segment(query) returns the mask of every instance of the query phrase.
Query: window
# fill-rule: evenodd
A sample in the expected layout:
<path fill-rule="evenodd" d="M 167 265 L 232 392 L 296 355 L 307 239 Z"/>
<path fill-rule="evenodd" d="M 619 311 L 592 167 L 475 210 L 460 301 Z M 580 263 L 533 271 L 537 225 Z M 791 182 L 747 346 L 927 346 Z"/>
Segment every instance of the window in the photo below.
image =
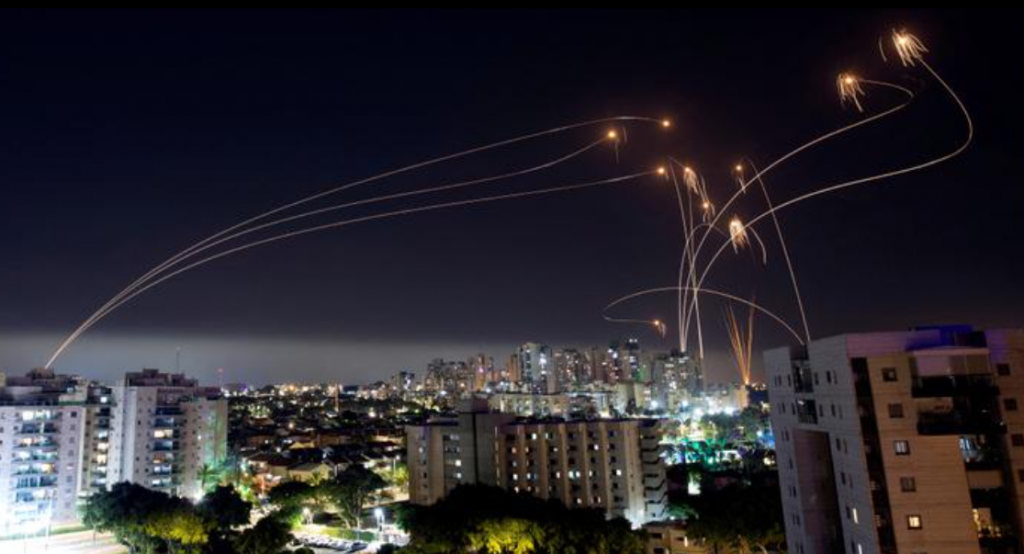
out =
<path fill-rule="evenodd" d="M 1003 404 L 1005 411 L 1016 411 L 1018 408 L 1017 400 L 1014 398 L 1003 398 Z"/>
<path fill-rule="evenodd" d="M 911 530 L 919 530 L 923 528 L 922 520 L 920 515 L 907 515 L 907 528 Z"/>
<path fill-rule="evenodd" d="M 906 476 L 900 478 L 900 486 L 902 492 L 916 492 L 916 479 L 913 477 Z"/>
<path fill-rule="evenodd" d="M 909 441 L 905 440 L 897 440 L 893 442 L 895 454 L 901 456 L 905 456 L 910 454 L 910 445 Z"/>
<path fill-rule="evenodd" d="M 1000 376 L 1008 376 L 1011 374 L 1010 365 L 1006 363 L 997 364 L 997 374 Z"/>
<path fill-rule="evenodd" d="M 893 382 L 897 381 L 897 375 L 896 368 L 889 367 L 887 368 L 883 368 L 882 371 L 883 381 L 888 382 Z"/>
<path fill-rule="evenodd" d="M 888 405 L 888 412 L 890 418 L 903 418 L 904 416 L 903 405 L 900 403 L 892 403 Z"/>
<path fill-rule="evenodd" d="M 1011 442 L 1012 446 L 1016 447 L 1020 447 L 1024 446 L 1024 434 L 1016 433 L 1011 435 Z"/>

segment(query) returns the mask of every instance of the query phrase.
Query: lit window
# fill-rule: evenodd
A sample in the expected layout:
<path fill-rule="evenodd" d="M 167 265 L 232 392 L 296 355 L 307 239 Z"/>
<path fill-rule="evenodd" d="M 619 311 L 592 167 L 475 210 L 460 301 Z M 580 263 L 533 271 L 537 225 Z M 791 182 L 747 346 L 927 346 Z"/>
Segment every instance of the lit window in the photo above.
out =
<path fill-rule="evenodd" d="M 913 530 L 918 530 L 922 529 L 922 520 L 920 515 L 907 515 L 907 525 L 908 529 Z"/>
<path fill-rule="evenodd" d="M 910 454 L 910 446 L 909 441 L 905 440 L 897 440 L 893 442 L 895 454 L 901 456 L 905 456 Z"/>

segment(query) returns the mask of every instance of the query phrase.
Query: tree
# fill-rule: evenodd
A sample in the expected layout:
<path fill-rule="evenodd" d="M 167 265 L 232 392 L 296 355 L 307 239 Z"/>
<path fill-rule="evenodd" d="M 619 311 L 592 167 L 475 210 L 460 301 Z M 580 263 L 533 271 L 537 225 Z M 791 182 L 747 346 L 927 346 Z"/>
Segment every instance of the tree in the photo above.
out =
<path fill-rule="evenodd" d="M 214 487 L 219 485 L 224 475 L 224 468 L 219 465 L 215 464 L 204 463 L 197 471 L 197 478 L 200 483 L 200 487 L 203 493 L 207 493 Z"/>
<path fill-rule="evenodd" d="M 244 550 L 234 548 L 240 535 L 250 531 L 241 532 L 237 529 L 250 523 L 251 504 L 243 500 L 232 487 L 219 487 L 205 497 L 202 503 L 196 505 L 187 499 L 148 489 L 139 485 L 124 482 L 116 484 L 110 490 L 94 494 L 86 502 L 82 510 L 83 523 L 94 530 L 111 532 L 117 541 L 128 548 L 133 554 L 246 554 L 255 541 L 249 539 Z M 292 539 L 287 518 L 288 510 L 279 510 L 275 513 L 284 523 L 268 530 L 269 522 L 260 527 L 259 542 L 270 545 L 285 544 Z M 278 549 L 267 553 L 277 554 L 282 550 Z"/>
<path fill-rule="evenodd" d="M 386 486 L 385 481 L 376 473 L 367 469 L 360 465 L 352 465 L 332 479 L 323 482 L 317 487 L 335 508 L 343 522 L 350 528 L 359 528 L 363 511 L 372 495 Z"/>
<path fill-rule="evenodd" d="M 292 525 L 284 513 L 278 512 L 261 519 L 253 526 L 240 533 L 233 541 L 234 548 L 238 553 L 251 554 L 277 554 L 283 551 L 292 539 L 291 529 Z"/>
<path fill-rule="evenodd" d="M 219 486 L 204 497 L 197 507 L 199 513 L 205 518 L 214 523 L 215 528 L 223 534 L 233 529 L 250 523 L 252 507 L 250 503 L 242 499 L 238 492 L 232 486 Z"/>
<path fill-rule="evenodd" d="M 280 508 L 298 507 L 312 500 L 316 492 L 312 486 L 306 483 L 299 481 L 290 481 L 281 484 L 273 488 L 268 495 L 268 498 L 271 503 Z"/>
<path fill-rule="evenodd" d="M 82 509 L 82 520 L 84 525 L 97 531 L 112 533 L 117 541 L 134 553 L 148 554 L 157 552 L 163 545 L 163 540 L 150 534 L 147 529 L 147 525 L 152 517 L 159 512 L 168 508 L 172 498 L 163 493 L 154 491 L 132 483 L 123 482 L 115 484 L 109 491 L 104 491 L 91 495 Z"/>
<path fill-rule="evenodd" d="M 483 552 L 489 554 L 530 554 L 536 551 L 538 545 L 544 542 L 544 531 L 541 525 L 530 520 L 511 518 L 486 520 L 482 522 L 468 534 L 468 541 L 470 549 L 475 552 Z"/>
<path fill-rule="evenodd" d="M 411 506 L 398 512 L 398 522 L 410 533 L 411 543 L 401 552 L 411 554 L 430 554 L 454 552 L 468 552 L 480 554 L 527 554 L 534 553 L 585 554 L 641 554 L 645 551 L 641 534 L 632 531 L 629 522 L 621 518 L 607 520 L 603 509 L 570 509 L 556 500 L 545 500 L 524 494 L 518 494 L 494 487 L 466 485 L 457 487 L 444 499 L 430 506 Z"/>
<path fill-rule="evenodd" d="M 407 490 L 409 481 L 408 467 L 404 464 L 397 464 L 393 467 L 388 466 L 376 471 L 385 482 L 387 487 L 400 491 Z"/>
<path fill-rule="evenodd" d="M 735 550 L 742 552 L 778 550 L 785 547 L 785 543 L 779 487 L 733 485 L 717 491 L 708 491 L 689 501 L 697 516 L 687 521 L 688 532 L 695 537 L 703 539 L 711 552 Z"/>
<path fill-rule="evenodd" d="M 171 497 L 168 501 L 146 517 L 144 528 L 148 535 L 163 540 L 169 552 L 187 554 L 199 554 L 210 540 L 210 532 L 214 529 L 215 523 L 203 518 L 186 499 Z"/>

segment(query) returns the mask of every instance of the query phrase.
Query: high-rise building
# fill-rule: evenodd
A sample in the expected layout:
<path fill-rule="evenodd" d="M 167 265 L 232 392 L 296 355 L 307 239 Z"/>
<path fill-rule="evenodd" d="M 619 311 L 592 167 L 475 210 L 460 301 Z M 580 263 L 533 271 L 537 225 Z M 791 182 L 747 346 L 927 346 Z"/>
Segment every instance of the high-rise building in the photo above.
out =
<path fill-rule="evenodd" d="M 789 550 L 793 554 L 846 553 L 917 554 L 954 554 L 1021 552 L 1024 548 L 1024 417 L 1024 330 L 975 331 L 967 327 L 940 327 L 903 332 L 852 334 L 817 340 L 804 347 L 768 350 L 765 362 Z"/>
<path fill-rule="evenodd" d="M 641 346 L 638 339 L 632 338 L 622 341 L 614 341 L 609 344 L 605 361 L 605 379 L 607 383 L 612 385 L 622 382 L 645 382 L 649 380 L 648 369 L 643 363 Z"/>
<path fill-rule="evenodd" d="M 493 358 L 481 353 L 470 358 L 467 363 L 471 376 L 469 379 L 470 385 L 470 392 L 474 393 L 486 390 L 489 384 L 499 381 L 499 377 L 495 371 L 494 362 Z"/>
<path fill-rule="evenodd" d="M 531 392 L 546 393 L 553 393 L 558 392 L 558 379 L 551 348 L 546 345 L 531 342 L 523 344 L 518 351 L 518 361 L 522 382 Z"/>
<path fill-rule="evenodd" d="M 130 481 L 173 494 L 195 497 L 202 493 L 201 469 L 216 466 L 227 457 L 227 400 L 221 397 L 219 389 L 200 387 L 196 381 L 181 374 L 164 373 L 154 369 L 147 369 L 137 373 L 128 373 L 121 382 L 112 387 L 118 428 L 111 436 L 107 482 Z"/>
<path fill-rule="evenodd" d="M 46 527 L 72 524 L 77 521 L 79 501 L 120 481 L 129 481 L 176 494 L 197 495 L 200 491 L 200 467 L 220 463 L 227 455 L 227 403 L 216 389 L 207 389 L 179 374 L 171 375 L 152 370 L 128 374 L 120 384 L 110 387 L 44 369 L 35 369 L 23 377 L 9 377 L 0 389 L 0 535 L 36 532 Z"/>
<path fill-rule="evenodd" d="M 581 384 L 587 382 L 588 364 L 586 358 L 579 350 L 572 348 L 566 348 L 555 351 L 554 356 L 554 361 L 556 376 L 557 388 L 561 391 L 572 390 Z"/>
<path fill-rule="evenodd" d="M 495 434 L 501 425 L 514 420 L 515 416 L 490 411 L 486 400 L 475 399 L 462 402 L 457 418 L 445 418 L 432 420 L 423 425 L 407 426 L 406 430 L 410 501 L 415 504 L 426 505 L 432 504 L 444 497 L 457 486 L 463 484 L 497 485 L 494 464 L 494 452 Z"/>
<path fill-rule="evenodd" d="M 460 361 L 448 361 L 439 358 L 431 361 L 428 365 L 424 383 L 425 390 L 435 393 L 442 393 L 452 398 L 459 398 L 471 392 L 472 378 L 466 362 Z"/>
<path fill-rule="evenodd" d="M 47 369 L 37 369 L 22 377 L 8 377 L 4 387 L 0 388 L 0 534 L 8 535 L 38 531 L 49 525 L 59 525 L 73 522 L 77 516 L 78 479 L 82 462 L 85 398 L 77 378 L 57 374 Z"/>
<path fill-rule="evenodd" d="M 604 509 L 609 515 L 625 517 L 635 525 L 663 518 L 666 490 L 665 470 L 660 456 L 659 435 L 656 420 L 612 419 L 570 421 L 558 420 L 517 420 L 511 415 L 486 411 L 486 403 L 461 411 L 457 419 L 437 420 L 421 425 L 406 427 L 411 501 L 417 504 L 431 504 L 447 495 L 455 486 L 465 483 L 487 484 L 558 500 L 570 507 L 590 507 Z"/>
<path fill-rule="evenodd" d="M 676 350 L 666 353 L 659 353 L 654 355 L 650 363 L 651 367 L 651 378 L 652 398 L 657 404 L 656 408 L 661 408 L 673 411 L 677 409 L 679 404 L 703 393 L 704 389 L 703 376 L 700 363 L 695 359 Z"/>
<path fill-rule="evenodd" d="M 415 374 L 407 371 L 400 371 L 391 377 L 389 385 L 391 394 L 395 396 L 401 397 L 415 390 Z"/>
<path fill-rule="evenodd" d="M 115 419 L 113 392 L 111 388 L 100 384 L 92 383 L 87 386 L 84 416 L 83 450 L 79 483 L 79 497 L 86 497 L 92 493 L 104 490 L 112 484 L 109 480 L 109 459 L 112 436 L 120 427 Z"/>

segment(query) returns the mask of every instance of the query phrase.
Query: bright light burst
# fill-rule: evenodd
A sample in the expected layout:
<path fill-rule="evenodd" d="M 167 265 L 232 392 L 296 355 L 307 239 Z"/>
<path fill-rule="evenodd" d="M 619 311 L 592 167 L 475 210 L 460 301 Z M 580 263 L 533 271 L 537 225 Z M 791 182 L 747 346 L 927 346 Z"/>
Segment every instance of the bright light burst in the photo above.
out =
<path fill-rule="evenodd" d="M 651 322 L 655 329 L 663 339 L 667 333 L 667 327 L 665 323 L 658 319 L 656 319 Z"/>
<path fill-rule="evenodd" d="M 730 240 L 733 246 L 734 250 L 738 252 L 740 248 L 745 247 L 749 245 L 749 235 L 746 227 L 738 216 L 734 216 L 729 223 L 729 232 Z"/>
<path fill-rule="evenodd" d="M 745 177 L 745 167 L 741 164 L 736 164 L 733 169 L 734 174 L 740 189 L 740 192 L 745 194 L 745 192 L 747 185 L 747 181 Z"/>
<path fill-rule="evenodd" d="M 864 111 L 862 106 L 860 100 L 865 94 L 860 81 L 856 76 L 850 73 L 842 73 L 838 75 L 836 82 L 838 91 L 842 105 L 853 104 L 860 113 Z"/>
<path fill-rule="evenodd" d="M 696 172 L 690 166 L 685 166 L 683 169 L 683 179 L 685 187 L 695 194 L 700 194 L 700 187 L 699 178 Z"/>
<path fill-rule="evenodd" d="M 895 49 L 901 61 L 904 66 L 914 66 L 916 62 L 923 59 L 923 53 L 928 52 L 928 50 L 920 40 L 915 36 L 903 30 L 897 31 L 893 29 L 892 36 Z"/>

